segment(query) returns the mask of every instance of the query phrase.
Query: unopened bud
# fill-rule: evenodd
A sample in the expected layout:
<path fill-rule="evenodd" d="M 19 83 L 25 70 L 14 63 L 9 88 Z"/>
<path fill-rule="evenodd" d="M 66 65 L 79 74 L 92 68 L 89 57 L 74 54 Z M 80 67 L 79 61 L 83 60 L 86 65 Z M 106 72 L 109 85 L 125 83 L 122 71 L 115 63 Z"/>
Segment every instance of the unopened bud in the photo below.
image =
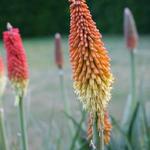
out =
<path fill-rule="evenodd" d="M 131 50 L 133 50 L 137 47 L 138 41 L 138 36 L 136 27 L 134 19 L 132 14 L 130 10 L 128 9 L 130 8 L 125 8 L 124 13 L 124 32 L 126 43 L 127 48 Z"/>
<path fill-rule="evenodd" d="M 58 67 L 58 68 L 62 68 L 63 66 L 63 57 L 62 48 L 61 35 L 58 33 L 56 33 L 55 36 L 55 62 Z"/>

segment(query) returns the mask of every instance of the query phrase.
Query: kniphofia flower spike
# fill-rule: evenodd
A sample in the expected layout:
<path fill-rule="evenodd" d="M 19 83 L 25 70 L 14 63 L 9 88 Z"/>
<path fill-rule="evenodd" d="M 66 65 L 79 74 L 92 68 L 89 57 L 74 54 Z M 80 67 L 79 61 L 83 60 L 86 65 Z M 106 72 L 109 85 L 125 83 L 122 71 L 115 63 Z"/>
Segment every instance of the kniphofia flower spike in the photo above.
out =
<path fill-rule="evenodd" d="M 8 22 L 7 27 L 8 31 L 5 31 L 3 34 L 3 39 L 5 48 L 7 52 L 7 60 L 8 76 L 12 85 L 15 90 L 17 98 L 17 101 L 19 101 L 18 97 L 22 97 L 25 95 L 28 84 L 29 75 L 28 74 L 28 66 L 26 57 L 25 50 L 23 46 L 21 37 L 18 28 L 13 28 Z"/>
<path fill-rule="evenodd" d="M 102 37 L 97 29 L 88 9 L 88 7 L 85 2 L 85 0 L 73 0 L 75 1 L 71 1 L 70 5 L 71 17 L 71 23 L 70 38 L 69 43 L 70 41 L 70 57 L 72 65 L 74 83 L 74 87 L 75 91 L 79 97 L 79 98 L 83 104 L 84 108 L 85 108 L 91 112 L 99 112 L 99 113 L 103 112 L 106 108 L 111 96 L 110 92 L 111 90 L 111 86 L 113 81 L 113 77 L 110 70 L 110 59 L 107 53 L 108 53 L 105 47 L 104 48 L 104 44 L 101 40 L 101 36 Z"/>
<path fill-rule="evenodd" d="M 87 110 L 94 115 L 97 113 L 100 121 L 101 120 L 104 124 L 104 116 L 105 110 L 106 110 L 111 97 L 111 92 L 113 80 L 113 76 L 110 69 L 110 58 L 106 49 L 103 42 L 101 41 L 102 37 L 93 20 L 85 0 L 69 0 L 70 4 L 71 21 L 70 26 L 70 35 L 69 39 L 70 51 L 70 58 L 72 66 L 75 92 L 78 96 L 80 101 L 83 103 L 83 107 Z"/>

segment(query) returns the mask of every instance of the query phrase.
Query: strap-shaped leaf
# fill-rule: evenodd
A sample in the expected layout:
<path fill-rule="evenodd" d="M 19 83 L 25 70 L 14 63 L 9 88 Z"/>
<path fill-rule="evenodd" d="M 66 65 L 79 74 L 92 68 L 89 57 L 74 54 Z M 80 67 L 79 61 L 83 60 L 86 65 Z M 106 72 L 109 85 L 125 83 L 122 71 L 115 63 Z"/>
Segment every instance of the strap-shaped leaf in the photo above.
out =
<path fill-rule="evenodd" d="M 126 133 L 125 132 L 115 119 L 115 118 L 111 116 L 112 121 L 113 125 L 120 133 L 124 138 L 126 142 L 128 149 L 129 150 L 133 150 L 130 142 Z"/>

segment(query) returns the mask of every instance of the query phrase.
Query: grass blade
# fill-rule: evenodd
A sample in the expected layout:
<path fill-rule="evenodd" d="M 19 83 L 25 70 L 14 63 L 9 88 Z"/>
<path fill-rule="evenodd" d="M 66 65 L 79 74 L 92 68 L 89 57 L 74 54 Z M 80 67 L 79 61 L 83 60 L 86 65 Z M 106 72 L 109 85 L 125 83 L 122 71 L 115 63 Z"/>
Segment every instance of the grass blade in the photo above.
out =
<path fill-rule="evenodd" d="M 139 101 L 141 105 L 140 104 L 141 108 L 140 106 L 141 110 L 141 114 L 142 112 L 141 117 L 142 120 L 141 121 L 143 127 L 144 133 L 143 132 L 145 142 L 148 143 L 146 145 L 148 146 L 146 146 L 149 150 L 150 148 L 150 138 L 149 137 L 150 133 L 148 125 L 147 114 L 146 116 L 145 102 L 143 96 L 144 98 L 144 83 L 143 76 L 141 75 L 139 92 L 140 93 L 139 97 Z"/>
<path fill-rule="evenodd" d="M 85 111 L 83 111 L 81 120 L 79 124 L 78 123 L 78 127 L 74 137 L 72 141 L 72 143 L 70 149 L 70 150 L 74 150 L 76 142 L 80 134 L 80 132 L 82 129 L 82 125 L 85 119 L 86 114 Z"/>
<path fill-rule="evenodd" d="M 128 138 L 128 137 L 124 131 L 117 122 L 114 117 L 111 116 L 112 122 L 116 128 L 117 130 L 118 128 L 118 130 L 125 139 L 128 149 L 129 150 L 133 150 L 130 142 Z"/>

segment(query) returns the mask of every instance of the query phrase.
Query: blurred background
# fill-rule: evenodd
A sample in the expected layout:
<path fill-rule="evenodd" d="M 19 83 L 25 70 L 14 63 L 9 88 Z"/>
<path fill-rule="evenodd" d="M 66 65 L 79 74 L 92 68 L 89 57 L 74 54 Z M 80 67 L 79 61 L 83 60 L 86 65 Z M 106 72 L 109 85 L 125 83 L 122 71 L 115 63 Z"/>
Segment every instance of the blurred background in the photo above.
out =
<path fill-rule="evenodd" d="M 2 33 L 6 28 L 6 24 L 8 21 L 15 27 L 19 27 L 27 54 L 30 72 L 30 83 L 28 93 L 25 100 L 28 124 L 29 145 L 31 150 L 57 150 L 68 149 L 68 145 L 70 144 L 70 134 L 66 122 L 66 117 L 62 112 L 64 108 L 59 83 L 59 72 L 54 61 L 54 36 L 58 31 L 62 36 L 62 48 L 64 56 L 64 76 L 66 97 L 70 104 L 71 109 L 71 113 L 78 121 L 81 117 L 81 104 L 76 99 L 72 86 L 71 66 L 69 60 L 68 36 L 69 32 L 69 6 L 67 0 L 0 0 L 0 32 L 2 38 Z M 150 108 L 150 28 L 150 21 L 149 17 L 150 13 L 150 0 L 87 0 L 87 2 L 98 28 L 103 35 L 103 40 L 112 60 L 111 62 L 113 73 L 116 79 L 113 89 L 112 99 L 110 103 L 110 114 L 114 115 L 119 121 L 122 116 L 124 108 L 130 89 L 130 73 L 129 54 L 126 48 L 123 35 L 123 11 L 125 7 L 129 7 L 133 13 L 137 26 L 138 32 L 140 36 L 139 41 L 139 45 L 137 51 L 137 66 L 136 70 L 137 74 L 137 88 L 139 85 L 139 78 L 142 76 L 144 80 L 144 98 L 147 102 L 147 108 Z M 15 150 L 19 140 L 18 130 L 17 117 L 17 111 L 14 105 L 14 96 L 10 84 L 8 83 L 3 99 L 4 101 L 4 106 L 6 113 L 6 123 L 9 142 Z M 0 52 L 4 59 L 6 60 L 5 52 L 1 38 L 0 43 Z"/>
<path fill-rule="evenodd" d="M 33 37 L 38 36 L 48 36 L 53 34 L 58 31 L 65 35 L 69 34 L 69 17 L 68 0 L 45 0 L 47 1 L 39 0 L 1 0 L 0 13 L 1 14 L 0 19 L 0 33 L 5 29 L 5 25 L 7 21 L 11 21 L 14 26 L 18 26 L 21 30 L 23 36 Z M 150 21 L 149 17 L 150 11 L 149 4 L 150 6 L 150 0 L 122 0 L 124 1 L 116 0 L 99 0 L 87 0 L 94 19 L 95 19 L 99 28 L 101 29 L 102 33 L 111 33 L 109 34 L 118 33 L 122 33 L 122 12 L 125 7 L 129 7 L 135 16 L 135 19 L 140 33 L 146 34 L 150 33 Z"/>

